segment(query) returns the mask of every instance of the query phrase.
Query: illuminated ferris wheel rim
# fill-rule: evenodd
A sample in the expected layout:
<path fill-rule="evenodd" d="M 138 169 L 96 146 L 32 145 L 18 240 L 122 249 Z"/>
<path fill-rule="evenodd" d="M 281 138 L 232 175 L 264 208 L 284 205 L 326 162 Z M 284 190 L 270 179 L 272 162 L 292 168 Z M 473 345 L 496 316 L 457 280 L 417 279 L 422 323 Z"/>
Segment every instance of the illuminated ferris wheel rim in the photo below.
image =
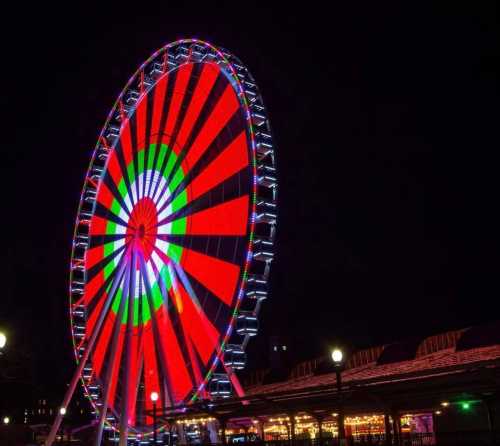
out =
<path fill-rule="evenodd" d="M 121 131 L 121 126 L 117 130 L 116 117 L 125 113 L 132 119 L 139 101 L 155 88 L 157 80 L 162 76 L 174 71 L 186 64 L 193 63 L 216 64 L 227 78 L 237 94 L 240 105 L 245 114 L 252 158 L 253 195 L 251 204 L 250 227 L 246 252 L 246 261 L 238 283 L 237 298 L 234 303 L 234 310 L 222 341 L 219 345 L 212 365 L 206 379 L 199 386 L 193 398 L 204 388 L 220 362 L 226 361 L 223 355 L 238 350 L 238 344 L 230 344 L 229 340 L 234 333 L 235 322 L 239 318 L 248 324 L 240 330 L 244 338 L 240 343 L 243 350 L 250 336 L 255 335 L 251 320 L 255 320 L 260 308 L 260 302 L 267 297 L 266 285 L 270 262 L 273 256 L 272 250 L 276 217 L 276 181 L 274 169 L 274 153 L 270 128 L 262 101 L 252 77 L 240 61 L 233 56 L 205 42 L 195 39 L 186 39 L 169 44 L 153 54 L 136 72 L 129 80 L 119 96 L 108 116 L 93 154 L 82 194 L 75 228 L 71 267 L 70 296 L 70 316 L 75 355 L 77 363 L 82 355 L 81 316 L 80 312 L 86 310 L 74 305 L 82 285 L 75 280 L 75 272 L 82 268 L 81 260 L 86 258 L 78 255 L 78 248 L 85 247 L 85 242 L 80 232 L 82 221 L 94 215 L 85 215 L 84 204 L 88 196 L 88 179 L 92 177 L 99 160 L 105 158 L 105 171 L 109 160 L 106 155 L 115 149 L 119 136 L 109 145 L 108 136 Z M 257 303 L 251 313 L 240 311 L 240 305 L 243 298 L 253 299 Z M 98 411 L 96 400 L 92 396 L 92 387 L 83 375 L 82 384 L 94 408 Z M 264 273 L 248 275 L 250 265 L 256 262 L 265 262 Z M 271 227 L 270 233 L 262 237 L 255 236 L 255 224 L 263 224 Z M 272 188 L 272 199 L 260 197 L 257 193 L 258 186 Z M 124 110 L 125 98 L 132 93 L 136 96 L 135 105 Z M 233 358 L 233 368 L 238 368 Z M 137 84 L 141 85 L 138 93 Z M 156 70 L 156 81 L 153 74 Z M 99 179 L 99 187 L 103 179 Z"/>

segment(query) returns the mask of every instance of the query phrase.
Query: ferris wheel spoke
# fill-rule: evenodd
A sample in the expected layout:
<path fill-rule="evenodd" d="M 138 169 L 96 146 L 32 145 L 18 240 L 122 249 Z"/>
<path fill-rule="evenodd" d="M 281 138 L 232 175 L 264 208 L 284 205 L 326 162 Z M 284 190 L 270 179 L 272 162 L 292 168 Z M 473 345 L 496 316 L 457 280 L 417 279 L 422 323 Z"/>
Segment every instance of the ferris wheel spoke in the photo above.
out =
<path fill-rule="evenodd" d="M 193 178 L 190 174 L 181 182 L 158 211 L 159 215 L 168 205 L 172 204 L 172 208 L 179 210 L 186 204 L 181 200 L 181 194 L 189 186 L 189 196 L 190 200 L 194 200 L 208 192 L 248 166 L 248 146 L 245 132 L 243 130 L 239 135 L 231 141 L 225 149 Z"/>

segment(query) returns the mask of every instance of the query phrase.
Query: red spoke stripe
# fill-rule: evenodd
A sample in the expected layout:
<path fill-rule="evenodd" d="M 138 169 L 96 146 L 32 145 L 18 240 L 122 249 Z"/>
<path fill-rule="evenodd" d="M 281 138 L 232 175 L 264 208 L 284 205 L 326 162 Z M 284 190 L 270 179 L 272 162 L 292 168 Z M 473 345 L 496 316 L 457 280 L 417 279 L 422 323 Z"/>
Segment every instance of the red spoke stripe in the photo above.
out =
<path fill-rule="evenodd" d="M 94 247 L 87 250 L 85 256 L 85 265 L 87 271 L 93 267 L 104 258 L 104 247 L 105 246 L 101 245 L 100 246 Z"/>
<path fill-rule="evenodd" d="M 145 94 L 139 102 L 136 111 L 136 150 L 138 151 L 144 148 L 145 141 L 146 137 L 146 126 L 147 110 L 148 98 Z"/>
<path fill-rule="evenodd" d="M 120 141 L 123 155 L 125 163 L 125 166 L 129 166 L 130 163 L 133 159 L 133 147 L 131 134 L 130 121 L 127 119 L 122 126 L 120 134 Z M 120 183 L 115 183 L 118 184 Z"/>
<path fill-rule="evenodd" d="M 163 112 L 163 106 L 165 98 L 167 88 L 168 78 L 168 73 L 160 79 L 156 85 L 154 95 L 153 113 L 152 117 L 151 130 L 151 142 L 156 144 L 157 140 L 160 126 L 161 117 Z"/>
<path fill-rule="evenodd" d="M 184 331 L 187 335 L 189 339 L 195 347 L 203 361 L 206 366 L 209 360 L 216 348 L 219 335 L 218 331 L 211 323 L 202 309 L 195 306 L 192 300 L 180 281 L 178 287 L 180 298 L 182 302 L 182 307 L 179 312 Z"/>
<path fill-rule="evenodd" d="M 174 330 L 168 314 L 163 304 L 156 313 L 158 323 L 161 328 L 160 333 L 160 340 L 165 363 L 168 369 L 168 382 L 171 394 L 174 399 L 173 404 L 177 404 L 183 401 L 192 387 L 192 383 Z"/>
<path fill-rule="evenodd" d="M 89 281 L 85 282 L 84 292 L 86 305 L 89 305 L 104 282 L 104 273 L 102 269 Z M 105 296 L 103 293 L 103 297 Z"/>
<path fill-rule="evenodd" d="M 240 266 L 209 256 L 197 252 L 184 247 L 182 250 L 181 265 L 186 272 L 187 272 L 226 304 L 231 305 L 233 297 L 240 274 Z"/>
<path fill-rule="evenodd" d="M 186 156 L 187 165 L 193 167 L 227 123 L 234 113 L 238 110 L 239 104 L 237 97 L 231 85 L 228 85 L 203 126 L 188 152 Z"/>
<path fill-rule="evenodd" d="M 119 373 L 121 366 L 122 350 L 123 352 L 125 333 L 126 329 L 126 325 L 122 324 L 119 333 L 117 342 L 116 359 L 118 362 L 118 366 L 114 367 L 110 383 L 107 384 L 110 386 L 109 401 L 111 406 L 115 408 L 115 399 L 116 391 L 118 380 Z"/>
<path fill-rule="evenodd" d="M 209 235 L 232 236 L 241 236 L 245 235 L 247 231 L 249 199 L 248 195 L 240 197 L 187 216 L 186 235 Z M 176 225 L 172 225 L 172 234 L 185 234 L 182 230 L 175 231 Z"/>
<path fill-rule="evenodd" d="M 140 379 L 139 373 L 140 363 L 142 359 L 142 338 L 139 327 L 135 326 L 130 338 L 131 346 L 131 366 L 128 385 L 128 403 L 129 425 L 134 426 L 136 423 L 136 407 L 138 387 L 138 379 Z"/>
<path fill-rule="evenodd" d="M 154 340 L 152 325 L 150 321 L 149 321 L 143 330 L 144 367 L 144 381 L 146 398 L 145 399 L 145 407 L 147 411 L 152 410 L 153 406 L 150 398 L 151 392 L 157 392 L 160 396 L 160 388 L 158 364 L 156 357 L 156 348 Z M 146 416 L 146 424 L 151 424 L 153 421 L 151 416 Z M 161 405 L 160 399 L 157 403 Z"/>
<path fill-rule="evenodd" d="M 92 363 L 93 367 L 93 371 L 96 376 L 100 377 L 105 356 L 108 348 L 109 342 L 112 336 L 112 332 L 114 324 L 116 317 L 113 312 L 109 312 L 106 319 L 95 348 L 93 354 L 93 359 Z"/>
<path fill-rule="evenodd" d="M 191 74 L 193 66 L 192 62 L 181 66 L 178 70 L 174 89 L 171 100 L 164 132 L 168 137 L 168 139 L 165 141 L 167 145 L 171 144 L 169 138 L 171 137 L 175 127 L 180 109 Z"/>
<path fill-rule="evenodd" d="M 108 297 L 107 292 L 104 292 L 102 297 L 97 304 L 96 304 L 94 309 L 87 320 L 86 329 L 86 338 L 89 339 L 92 335 L 98 317 L 102 309 L 103 305 L 105 301 Z"/>
<path fill-rule="evenodd" d="M 199 115 L 201 110 L 205 103 L 208 96 L 214 85 L 220 70 L 218 66 L 214 64 L 204 64 L 202 72 L 198 81 L 178 135 L 177 138 L 177 142 L 181 149 L 183 148 Z"/>
<path fill-rule="evenodd" d="M 190 189 L 191 199 L 195 199 L 233 175 L 248 165 L 248 148 L 246 134 L 244 130 L 234 140 L 191 182 L 189 189 Z"/>
<path fill-rule="evenodd" d="M 111 207 L 114 197 L 112 193 L 103 181 L 101 181 L 101 182 L 97 196 L 97 201 L 107 208 L 111 208 Z"/>

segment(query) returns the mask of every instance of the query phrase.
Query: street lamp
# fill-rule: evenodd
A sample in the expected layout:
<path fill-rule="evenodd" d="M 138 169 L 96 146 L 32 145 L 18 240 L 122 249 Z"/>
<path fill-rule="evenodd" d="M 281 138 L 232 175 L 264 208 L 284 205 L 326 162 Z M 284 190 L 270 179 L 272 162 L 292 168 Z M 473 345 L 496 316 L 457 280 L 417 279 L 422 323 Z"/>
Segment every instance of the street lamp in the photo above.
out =
<path fill-rule="evenodd" d="M 157 427 L 157 412 L 156 414 L 157 406 L 157 402 L 159 398 L 158 392 L 152 391 L 150 397 L 153 404 L 153 442 L 154 446 L 156 446 L 157 442 L 157 431 L 156 433 Z"/>
<path fill-rule="evenodd" d="M 345 356 L 343 351 L 339 348 L 334 348 L 331 352 L 331 357 L 334 365 L 336 377 L 337 393 L 339 395 L 338 428 L 339 445 L 343 445 L 345 442 L 344 415 L 341 398 L 342 378 L 341 373 L 344 368 L 345 364 Z"/>
<path fill-rule="evenodd" d="M 7 342 L 7 337 L 5 333 L 1 332 L 0 333 L 0 350 L 4 348 L 6 346 Z"/>
<path fill-rule="evenodd" d="M 66 409 L 65 407 L 61 407 L 59 410 L 59 412 L 63 417 L 66 413 Z"/>
<path fill-rule="evenodd" d="M 10 418 L 7 416 L 3 418 L 3 422 L 6 426 L 7 425 L 10 423 Z"/>

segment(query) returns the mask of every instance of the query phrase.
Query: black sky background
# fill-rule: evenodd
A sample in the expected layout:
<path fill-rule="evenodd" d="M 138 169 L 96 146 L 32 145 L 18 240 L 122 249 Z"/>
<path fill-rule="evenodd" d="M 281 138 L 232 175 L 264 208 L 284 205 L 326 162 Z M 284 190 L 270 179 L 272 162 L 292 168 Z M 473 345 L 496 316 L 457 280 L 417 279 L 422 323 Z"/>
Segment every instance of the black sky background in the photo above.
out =
<path fill-rule="evenodd" d="M 33 354 L 38 383 L 57 386 L 72 373 L 67 289 L 70 248 L 74 220 L 84 176 L 98 134 L 111 105 L 132 73 L 157 48 L 180 37 L 198 37 L 225 47 L 240 57 L 253 73 L 267 105 L 276 140 L 279 174 L 279 221 L 276 259 L 271 276 L 272 293 L 261 314 L 261 334 L 249 347 L 250 368 L 262 367 L 270 334 L 290 336 L 298 359 L 320 355 L 334 339 L 357 348 L 499 319 L 494 307 L 499 297 L 498 138 L 498 26 L 494 3 L 475 2 L 465 6 L 425 3 L 332 2 L 327 10 L 322 3 L 259 5 L 217 2 L 207 7 L 162 2 L 162 7 L 149 3 L 133 7 L 73 6 L 68 11 L 21 5 L 4 15 L 1 32 L 2 58 L 0 102 L 2 115 L 1 163 L 1 270 L 0 325 L 8 328 L 13 343 Z"/>

